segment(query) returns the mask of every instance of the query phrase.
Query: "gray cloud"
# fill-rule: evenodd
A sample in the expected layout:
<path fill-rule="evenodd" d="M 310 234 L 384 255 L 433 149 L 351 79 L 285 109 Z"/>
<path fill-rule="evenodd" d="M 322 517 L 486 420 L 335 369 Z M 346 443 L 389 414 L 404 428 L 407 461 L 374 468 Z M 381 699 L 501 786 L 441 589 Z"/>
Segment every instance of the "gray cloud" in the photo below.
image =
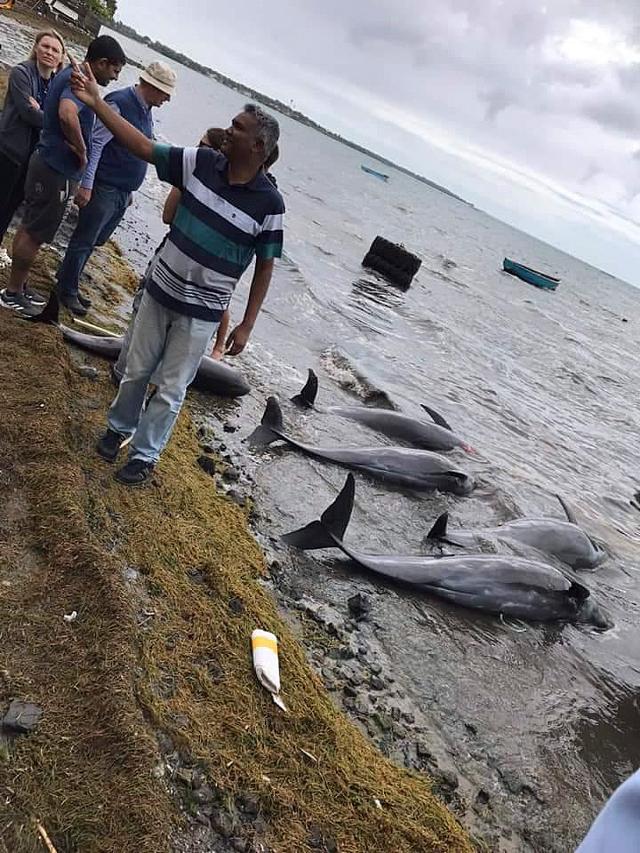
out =
<path fill-rule="evenodd" d="M 608 98 L 603 100 L 590 103 L 585 106 L 584 111 L 585 115 L 602 125 L 611 129 L 625 136 L 631 136 L 640 132 L 640 111 L 636 103 L 620 98 L 613 100 Z"/>
<path fill-rule="evenodd" d="M 350 113 L 355 102 L 362 111 L 375 101 L 379 115 L 401 112 L 412 117 L 411 124 L 443 127 L 452 138 L 579 190 L 593 186 L 613 204 L 625 197 L 616 187 L 627 186 L 637 170 L 637 161 L 630 153 L 640 128 L 640 114 L 636 106 L 640 84 L 640 61 L 629 61 L 633 47 L 640 52 L 640 4 L 635 0 L 550 0 L 482 0 L 322 0 L 276 0 L 267 8 L 256 0 L 245 0 L 226 15 L 220 8 L 212 18 L 210 0 L 190 0 L 188 17 L 173 0 L 118 0 L 120 18 L 218 69 L 310 112 L 313 116 L 355 134 L 368 123 Z M 369 130 L 364 142 L 383 146 L 388 135 Z M 610 33 L 628 49 L 597 47 Z M 592 33 L 595 47 L 578 41 Z"/>

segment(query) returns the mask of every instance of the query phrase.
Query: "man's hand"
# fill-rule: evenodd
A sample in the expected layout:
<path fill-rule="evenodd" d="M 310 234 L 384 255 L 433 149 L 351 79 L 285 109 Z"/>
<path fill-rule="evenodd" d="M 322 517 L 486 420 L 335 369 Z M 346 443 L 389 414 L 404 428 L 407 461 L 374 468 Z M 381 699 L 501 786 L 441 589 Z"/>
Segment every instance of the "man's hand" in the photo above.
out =
<path fill-rule="evenodd" d="M 215 346 L 211 351 L 210 356 L 212 359 L 217 361 L 222 359 L 225 353 L 223 348 Z"/>
<path fill-rule="evenodd" d="M 87 188 L 79 187 L 75 195 L 74 200 L 76 204 L 79 208 L 84 208 L 88 204 L 91 199 L 92 195 L 92 190 Z"/>
<path fill-rule="evenodd" d="M 83 103 L 92 108 L 101 100 L 99 87 L 89 64 L 85 62 L 80 65 L 73 58 L 71 62 L 73 70 L 71 76 L 71 88 L 75 96 Z"/>
<path fill-rule="evenodd" d="M 36 99 L 31 96 L 28 97 L 28 102 L 31 108 L 40 111 L 41 108 L 39 103 Z"/>
<path fill-rule="evenodd" d="M 243 322 L 234 328 L 227 340 L 226 345 L 226 353 L 233 356 L 240 354 L 244 349 L 247 343 L 253 328 Z"/>

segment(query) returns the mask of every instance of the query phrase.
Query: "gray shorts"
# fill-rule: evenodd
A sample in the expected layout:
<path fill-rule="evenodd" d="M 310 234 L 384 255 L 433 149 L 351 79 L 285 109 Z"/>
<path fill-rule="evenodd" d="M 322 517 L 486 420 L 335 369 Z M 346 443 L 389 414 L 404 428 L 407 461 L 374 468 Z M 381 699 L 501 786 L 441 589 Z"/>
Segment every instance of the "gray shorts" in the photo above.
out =
<path fill-rule="evenodd" d="M 64 216 L 69 200 L 76 190 L 77 182 L 67 178 L 47 165 L 36 150 L 30 159 L 25 181 L 25 207 L 21 225 L 36 243 L 52 243 Z"/>

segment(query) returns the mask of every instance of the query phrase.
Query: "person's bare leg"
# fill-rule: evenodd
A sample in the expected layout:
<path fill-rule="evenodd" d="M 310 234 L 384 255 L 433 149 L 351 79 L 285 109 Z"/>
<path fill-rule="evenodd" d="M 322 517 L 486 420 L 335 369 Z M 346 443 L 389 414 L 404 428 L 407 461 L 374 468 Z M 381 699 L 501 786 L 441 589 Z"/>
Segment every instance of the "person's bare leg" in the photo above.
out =
<path fill-rule="evenodd" d="M 25 285 L 30 271 L 41 244 L 36 242 L 24 229 L 20 228 L 16 233 L 14 238 L 12 250 L 12 264 L 7 292 L 11 294 L 20 294 L 24 292 Z"/>

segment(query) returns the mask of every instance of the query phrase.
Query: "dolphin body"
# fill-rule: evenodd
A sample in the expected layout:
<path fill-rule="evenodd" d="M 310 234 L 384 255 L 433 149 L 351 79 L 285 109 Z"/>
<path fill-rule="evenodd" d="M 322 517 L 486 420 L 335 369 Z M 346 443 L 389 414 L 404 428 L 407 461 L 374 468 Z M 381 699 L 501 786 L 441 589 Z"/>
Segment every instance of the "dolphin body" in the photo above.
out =
<path fill-rule="evenodd" d="M 443 417 L 425 405 L 422 406 L 434 422 L 430 423 L 417 420 L 399 412 L 386 409 L 363 406 L 341 406 L 319 407 L 314 405 L 318 389 L 318 378 L 313 370 L 309 368 L 307 381 L 300 393 L 291 399 L 298 406 L 314 409 L 321 413 L 334 414 L 363 424 L 389 437 L 426 450 L 444 452 L 460 447 L 468 452 L 473 452 L 471 447 L 455 434 Z"/>
<path fill-rule="evenodd" d="M 304 550 L 339 548 L 356 563 L 369 571 L 465 607 L 531 621 L 588 623 L 602 630 L 612 627 L 610 620 L 592 599 L 588 589 L 548 564 L 518 557 L 495 555 L 469 555 L 449 557 L 433 557 L 421 555 L 374 555 L 361 553 L 345 545 L 343 538 L 352 513 L 355 490 L 354 476 L 349 473 L 344 487 L 334 502 L 319 519 L 298 530 L 286 534 L 282 539 L 288 544 Z"/>
<path fill-rule="evenodd" d="M 284 431 L 282 413 L 275 397 L 269 397 L 261 424 L 247 439 L 254 445 L 267 445 L 280 440 L 309 455 L 362 471 L 382 481 L 421 491 L 437 490 L 463 496 L 469 495 L 476 485 L 472 477 L 456 470 L 448 459 L 427 451 L 403 447 L 387 447 L 383 446 L 346 448 L 325 448 L 306 445 L 287 435 Z"/>
<path fill-rule="evenodd" d="M 448 513 L 444 513 L 438 518 L 427 536 L 427 541 L 442 542 L 465 548 L 478 548 L 483 540 L 492 540 L 505 543 L 517 543 L 550 555 L 576 570 L 593 570 L 609 557 L 605 549 L 589 536 L 577 525 L 575 517 L 562 499 L 558 496 L 567 516 L 567 521 L 548 518 L 537 519 L 531 518 L 518 519 L 493 528 L 455 530 L 451 535 L 448 531 Z"/>
<path fill-rule="evenodd" d="M 34 321 L 55 325 L 60 329 L 65 340 L 83 349 L 114 361 L 119 355 L 124 336 L 110 336 L 92 335 L 77 331 L 59 322 L 59 305 L 56 293 L 52 292 L 48 303 L 40 314 L 33 318 Z M 235 368 L 204 355 L 201 361 L 193 386 L 203 391 L 219 396 L 233 398 L 245 395 L 250 391 L 250 387 L 241 372 Z"/>

